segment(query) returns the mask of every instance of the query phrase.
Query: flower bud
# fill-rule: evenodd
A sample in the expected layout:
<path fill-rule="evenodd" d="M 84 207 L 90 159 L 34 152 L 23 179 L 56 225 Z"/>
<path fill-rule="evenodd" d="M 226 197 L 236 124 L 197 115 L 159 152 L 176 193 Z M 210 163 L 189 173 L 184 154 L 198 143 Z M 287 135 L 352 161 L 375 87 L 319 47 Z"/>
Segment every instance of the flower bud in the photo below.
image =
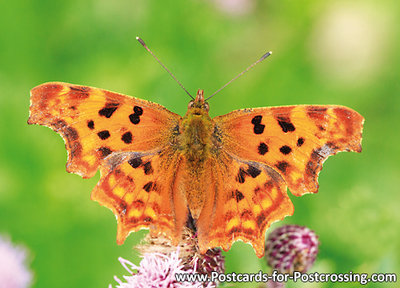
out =
<path fill-rule="evenodd" d="M 318 244 L 319 246 L 318 236 L 311 230 L 309 228 L 296 225 L 286 225 L 276 229 L 268 235 L 266 246 L 266 252 L 265 257 L 269 266 L 281 273 L 288 273 L 292 274 L 295 270 L 303 273 L 309 270 L 313 264 L 318 253 Z"/>

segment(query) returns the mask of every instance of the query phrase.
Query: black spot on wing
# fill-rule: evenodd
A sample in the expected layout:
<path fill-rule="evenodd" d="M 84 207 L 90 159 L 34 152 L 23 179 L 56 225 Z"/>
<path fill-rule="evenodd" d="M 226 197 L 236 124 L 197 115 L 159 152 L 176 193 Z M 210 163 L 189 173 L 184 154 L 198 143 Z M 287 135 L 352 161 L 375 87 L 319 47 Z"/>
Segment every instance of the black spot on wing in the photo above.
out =
<path fill-rule="evenodd" d="M 143 109 L 139 106 L 134 106 L 133 110 L 134 112 L 137 116 L 141 116 L 143 113 Z"/>
<path fill-rule="evenodd" d="M 291 132 L 295 131 L 295 127 L 292 123 L 288 117 L 277 116 L 279 117 L 275 118 L 277 119 L 278 123 L 281 128 L 283 132 L 288 133 L 286 132 Z"/>
<path fill-rule="evenodd" d="M 262 119 L 262 115 L 256 115 L 258 116 L 254 116 L 251 121 L 252 124 L 256 125 L 261 123 Z"/>
<path fill-rule="evenodd" d="M 254 133 L 257 134 L 262 134 L 264 132 L 265 126 L 266 125 L 260 124 L 256 124 L 253 129 Z"/>
<path fill-rule="evenodd" d="M 235 190 L 234 192 L 233 190 L 231 195 L 233 199 L 234 198 L 237 201 L 235 202 L 239 202 L 244 199 L 244 195 L 239 190 Z"/>
<path fill-rule="evenodd" d="M 261 124 L 262 119 L 262 115 L 257 115 L 252 118 L 251 123 L 254 125 L 253 130 L 255 134 L 262 134 L 264 132 L 265 126 L 266 125 Z"/>
<path fill-rule="evenodd" d="M 129 160 L 128 161 L 129 164 L 134 168 L 138 168 L 142 163 L 142 159 L 139 157 L 135 158 L 133 158 Z"/>
<path fill-rule="evenodd" d="M 148 175 L 152 174 L 154 171 L 152 167 L 150 160 L 149 162 L 146 162 L 143 166 L 145 174 Z"/>
<path fill-rule="evenodd" d="M 282 172 L 285 173 L 289 165 L 288 162 L 284 161 L 282 161 L 278 162 L 275 166 Z"/>
<path fill-rule="evenodd" d="M 132 143 L 132 134 L 131 132 L 127 132 L 123 134 L 121 138 L 121 139 L 124 143 L 128 144 Z"/>
<path fill-rule="evenodd" d="M 238 174 L 236 177 L 236 181 L 240 183 L 244 183 L 247 176 L 251 176 L 252 178 L 256 178 L 261 172 L 261 170 L 253 166 L 249 165 L 248 166 L 247 170 L 245 170 L 241 167 L 240 166 Z"/>
<path fill-rule="evenodd" d="M 280 152 L 285 155 L 289 154 L 289 152 L 290 154 L 292 150 L 289 146 L 285 145 L 281 147 L 280 148 Z"/>
<path fill-rule="evenodd" d="M 261 155 L 265 155 L 268 151 L 269 150 L 267 144 L 266 144 L 263 142 L 261 142 L 258 147 L 258 153 Z"/>
<path fill-rule="evenodd" d="M 236 178 L 236 181 L 240 183 L 244 183 L 245 181 L 246 172 L 243 168 L 239 168 L 239 170 L 238 174 Z"/>
<path fill-rule="evenodd" d="M 298 138 L 297 142 L 297 146 L 300 147 L 304 144 L 305 141 L 304 138 L 300 137 L 301 138 Z"/>
<path fill-rule="evenodd" d="M 107 147 L 101 147 L 97 150 L 101 152 L 103 158 L 104 157 L 105 157 L 112 153 L 112 151 Z"/>
<path fill-rule="evenodd" d="M 143 186 L 143 188 L 146 192 L 150 192 L 150 190 L 151 190 L 153 186 L 153 182 L 151 181 L 147 183 Z"/>
<path fill-rule="evenodd" d="M 109 138 L 110 136 L 110 134 L 108 130 L 105 130 L 101 131 L 97 133 L 98 137 L 102 140 L 105 140 Z"/>
<path fill-rule="evenodd" d="M 252 178 L 256 178 L 261 172 L 261 170 L 253 166 L 250 166 L 250 164 L 247 170 L 247 174 L 251 176 Z"/>
<path fill-rule="evenodd" d="M 117 109 L 119 105 L 119 103 L 107 103 L 104 108 L 100 109 L 98 113 L 99 115 L 108 118 L 110 118 Z"/>
<path fill-rule="evenodd" d="M 138 106 L 134 106 L 133 110 L 134 112 L 134 113 L 129 115 L 129 119 L 131 123 L 136 125 L 140 123 L 140 117 L 143 113 L 143 111 L 142 107 Z"/>
<path fill-rule="evenodd" d="M 94 122 L 95 121 L 91 120 L 87 122 L 87 127 L 92 130 L 95 128 L 94 123 Z"/>
<path fill-rule="evenodd" d="M 140 117 L 138 115 L 134 114 L 130 114 L 129 117 L 129 119 L 131 123 L 136 125 L 140 123 Z"/>

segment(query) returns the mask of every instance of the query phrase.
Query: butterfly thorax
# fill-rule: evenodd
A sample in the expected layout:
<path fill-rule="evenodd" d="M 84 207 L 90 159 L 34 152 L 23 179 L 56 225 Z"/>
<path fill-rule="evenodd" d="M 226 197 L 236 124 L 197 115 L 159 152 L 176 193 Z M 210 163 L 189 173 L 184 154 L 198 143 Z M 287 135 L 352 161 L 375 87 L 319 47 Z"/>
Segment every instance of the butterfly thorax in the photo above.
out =
<path fill-rule="evenodd" d="M 208 104 L 204 101 L 203 90 L 199 90 L 196 99 L 190 102 L 189 105 L 188 110 L 182 121 L 181 128 L 181 149 L 185 157 L 189 162 L 193 162 L 194 165 L 198 165 L 206 160 L 212 143 L 211 141 L 213 128 L 212 120 L 208 113 Z"/>

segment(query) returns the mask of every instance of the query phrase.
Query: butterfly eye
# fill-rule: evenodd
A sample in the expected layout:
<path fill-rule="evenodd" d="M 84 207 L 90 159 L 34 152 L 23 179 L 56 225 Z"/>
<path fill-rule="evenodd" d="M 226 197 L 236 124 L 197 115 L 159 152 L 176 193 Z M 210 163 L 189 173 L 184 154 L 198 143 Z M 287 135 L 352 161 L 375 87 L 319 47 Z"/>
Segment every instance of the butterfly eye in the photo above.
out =
<path fill-rule="evenodd" d="M 188 109 L 192 108 L 194 104 L 194 103 L 193 99 L 192 101 L 190 101 L 188 105 Z"/>
<path fill-rule="evenodd" d="M 204 108 L 208 113 L 209 109 L 209 104 L 206 102 L 205 101 L 203 108 L 204 106 Z"/>

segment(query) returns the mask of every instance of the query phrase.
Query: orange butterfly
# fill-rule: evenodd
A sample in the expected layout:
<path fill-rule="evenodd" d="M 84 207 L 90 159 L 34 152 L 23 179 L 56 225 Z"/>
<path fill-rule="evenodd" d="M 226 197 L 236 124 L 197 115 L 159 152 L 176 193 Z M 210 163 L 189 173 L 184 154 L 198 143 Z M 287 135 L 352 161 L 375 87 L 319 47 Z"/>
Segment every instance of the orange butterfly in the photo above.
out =
<path fill-rule="evenodd" d="M 164 233 L 176 243 L 180 240 L 182 230 L 189 218 L 193 219 L 197 229 L 200 251 L 204 252 L 209 248 L 221 246 L 226 252 L 235 241 L 240 239 L 253 245 L 258 257 L 263 257 L 266 229 L 275 221 L 280 220 L 294 212 L 293 204 L 287 195 L 287 186 L 296 197 L 308 193 L 316 193 L 318 189 L 317 177 L 326 158 L 341 151 L 352 151 L 361 152 L 363 117 L 350 108 L 331 105 L 322 106 L 308 105 L 246 109 L 239 110 L 211 119 L 208 113 L 210 107 L 204 99 L 203 90 L 199 90 L 195 99 L 190 102 L 186 115 L 182 117 L 155 103 L 96 88 L 55 82 L 40 85 L 32 89 L 29 123 L 48 126 L 63 136 L 68 152 L 67 171 L 78 174 L 85 178 L 91 178 L 100 168 L 101 178 L 91 195 L 92 199 L 111 209 L 117 217 L 118 224 L 117 243 L 122 244 L 130 232 L 137 231 L 142 228 L 149 228 L 152 234 Z"/>

